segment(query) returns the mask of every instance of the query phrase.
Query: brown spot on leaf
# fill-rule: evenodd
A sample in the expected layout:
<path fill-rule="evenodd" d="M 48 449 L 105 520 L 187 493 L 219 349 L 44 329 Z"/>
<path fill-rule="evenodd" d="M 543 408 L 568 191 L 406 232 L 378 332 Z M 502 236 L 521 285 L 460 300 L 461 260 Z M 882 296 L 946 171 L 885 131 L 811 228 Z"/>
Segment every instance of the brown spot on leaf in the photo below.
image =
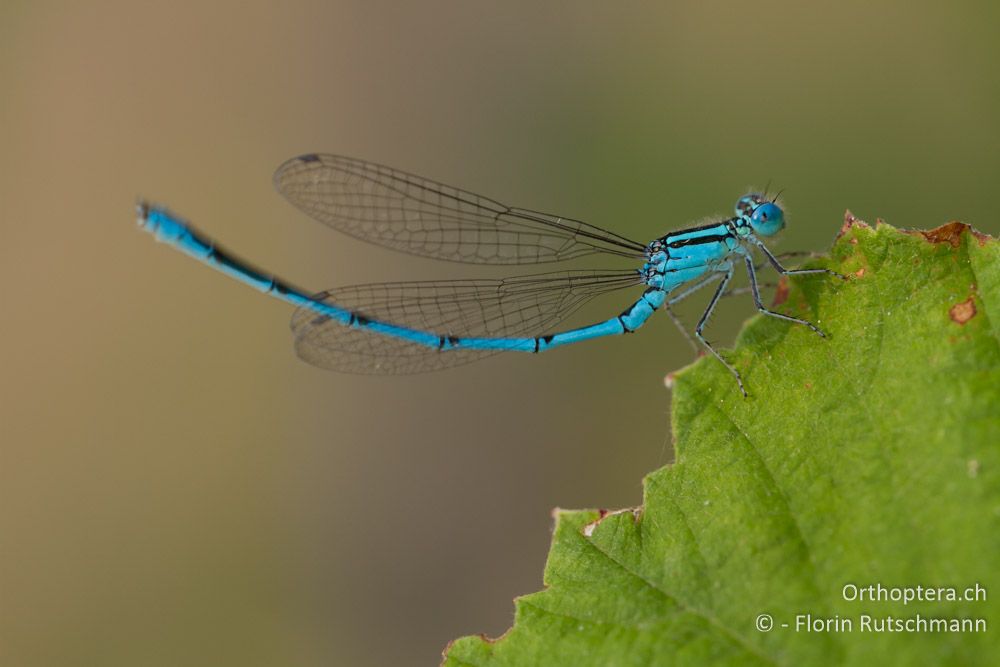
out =
<path fill-rule="evenodd" d="M 920 233 L 928 242 L 936 244 L 946 243 L 955 248 L 959 247 L 962 234 L 968 230 L 969 226 L 964 223 L 953 221 L 934 229 L 920 232 Z"/>
<path fill-rule="evenodd" d="M 489 636 L 484 633 L 477 633 L 480 640 L 487 644 L 491 645 L 505 639 L 510 633 L 513 628 L 508 628 L 504 633 L 496 637 Z M 442 654 L 446 658 L 449 651 L 450 651 L 455 640 L 450 640 Z"/>
<path fill-rule="evenodd" d="M 849 230 L 855 227 L 868 228 L 867 223 L 853 215 L 853 214 L 849 209 L 845 211 L 844 218 L 844 222 L 838 233 L 837 238 L 839 238 L 846 234 Z M 856 243 L 856 241 L 852 239 L 851 243 Z"/>
<path fill-rule="evenodd" d="M 953 306 L 949 310 L 949 316 L 951 320 L 960 325 L 964 325 L 978 313 L 975 305 L 974 296 L 969 296 L 969 298 Z"/>
<path fill-rule="evenodd" d="M 783 304 L 787 301 L 789 294 L 789 284 L 786 277 L 782 276 L 779 281 L 776 288 L 774 299 L 772 303 L 772 307 L 776 307 Z"/>
<path fill-rule="evenodd" d="M 993 240 L 989 235 L 979 232 L 966 223 L 956 221 L 952 221 L 934 229 L 926 231 L 906 232 L 915 235 L 920 235 L 927 241 L 931 243 L 938 244 L 946 243 L 954 248 L 958 248 L 961 242 L 962 234 L 969 233 L 976 239 L 980 246 L 984 246 L 989 242 Z"/>
<path fill-rule="evenodd" d="M 625 513 L 631 513 L 634 520 L 638 520 L 642 512 L 642 506 L 627 508 L 619 510 L 611 511 L 604 509 L 598 509 L 598 518 L 594 521 L 587 524 L 583 527 L 583 535 L 590 538 L 597 526 L 608 516 L 613 516 Z"/>

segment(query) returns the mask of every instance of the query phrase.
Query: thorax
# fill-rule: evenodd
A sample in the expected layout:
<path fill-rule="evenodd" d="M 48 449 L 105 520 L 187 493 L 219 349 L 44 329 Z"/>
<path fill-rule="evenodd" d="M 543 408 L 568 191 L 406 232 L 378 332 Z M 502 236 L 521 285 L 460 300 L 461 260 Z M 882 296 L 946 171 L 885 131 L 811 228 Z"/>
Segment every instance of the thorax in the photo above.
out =
<path fill-rule="evenodd" d="M 651 242 L 647 247 L 647 261 L 643 267 L 644 279 L 650 286 L 668 289 L 713 270 L 731 254 L 744 252 L 738 227 L 732 219 L 673 232 Z"/>

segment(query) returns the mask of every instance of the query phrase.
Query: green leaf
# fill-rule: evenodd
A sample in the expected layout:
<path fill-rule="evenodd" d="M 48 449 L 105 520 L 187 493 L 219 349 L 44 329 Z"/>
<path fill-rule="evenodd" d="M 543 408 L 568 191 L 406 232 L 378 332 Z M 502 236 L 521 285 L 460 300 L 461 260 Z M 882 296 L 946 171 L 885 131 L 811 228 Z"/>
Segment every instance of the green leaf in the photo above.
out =
<path fill-rule="evenodd" d="M 800 326 L 761 316 L 751 319 L 728 356 L 742 372 L 751 398 L 742 398 L 731 375 L 714 359 L 704 358 L 676 375 L 672 413 L 677 461 L 645 478 L 643 507 L 619 512 L 559 511 L 544 578 L 546 589 L 517 599 L 514 627 L 498 640 L 464 636 L 447 648 L 445 665 L 932 665 L 1000 665 L 1000 628 L 994 626 L 1000 585 L 1000 245 L 957 222 L 929 232 L 904 232 L 880 223 L 874 229 L 849 216 L 826 265 L 849 276 L 847 283 L 830 277 L 797 277 L 779 289 L 779 310 L 810 319 L 830 333 L 826 341 Z M 960 593 L 977 583 L 986 590 L 986 601 L 845 600 L 844 585 L 896 587 L 957 587 Z M 875 619 L 937 619 L 985 619 L 987 632 L 865 632 L 860 624 L 864 613 Z M 809 632 L 795 627 L 798 615 L 853 622 L 851 631 Z M 756 630 L 756 618 L 765 612 L 774 618 L 770 632 Z"/>

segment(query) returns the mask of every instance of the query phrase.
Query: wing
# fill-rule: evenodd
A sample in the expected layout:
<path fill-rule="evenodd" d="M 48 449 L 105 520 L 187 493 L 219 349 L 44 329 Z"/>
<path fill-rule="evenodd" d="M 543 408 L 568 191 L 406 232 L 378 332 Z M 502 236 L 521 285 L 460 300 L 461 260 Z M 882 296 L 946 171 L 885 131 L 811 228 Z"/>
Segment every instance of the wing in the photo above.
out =
<path fill-rule="evenodd" d="M 523 264 L 559 261 L 600 253 L 634 258 L 644 256 L 644 245 L 584 222 L 507 206 L 493 200 L 384 166 L 346 157 L 324 154 L 312 154 L 291 159 L 279 167 L 274 176 L 275 187 L 291 203 L 318 221 L 357 238 L 411 254 L 453 261 L 487 264 Z"/>
<path fill-rule="evenodd" d="M 498 280 L 428 281 L 372 284 L 344 287 L 317 294 L 316 298 L 358 312 L 366 317 L 444 335 L 488 337 L 510 337 L 545 334 L 597 295 L 642 284 L 636 270 L 624 271 L 565 271 Z M 299 308 L 293 315 L 291 324 L 297 353 L 304 360 L 319 367 L 345 372 L 373 374 L 404 374 L 435 370 L 467 363 L 497 353 L 493 351 L 463 350 L 440 350 L 342 325 L 307 308 Z"/>

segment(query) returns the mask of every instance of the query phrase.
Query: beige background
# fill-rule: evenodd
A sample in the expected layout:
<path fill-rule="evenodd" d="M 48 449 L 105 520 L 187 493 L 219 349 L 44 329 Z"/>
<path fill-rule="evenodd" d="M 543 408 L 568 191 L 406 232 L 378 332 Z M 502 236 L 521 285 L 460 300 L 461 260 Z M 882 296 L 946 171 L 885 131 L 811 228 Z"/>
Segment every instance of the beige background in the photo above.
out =
<path fill-rule="evenodd" d="M 790 225 L 780 248 L 825 249 L 848 206 L 861 217 L 926 228 L 957 217 L 996 234 L 1000 144 L 997 13 L 990 4 L 839 2 L 835 9 L 799 2 L 699 3 L 633 12 L 612 3 L 503 3 L 501 8 L 462 3 L 279 2 L 51 3 L 4 0 L 0 12 L 0 659 L 3 665 L 331 665 L 434 664 L 448 639 L 471 632 L 501 633 L 511 622 L 511 597 L 539 588 L 553 507 L 624 506 L 640 502 L 640 477 L 670 459 L 665 373 L 688 362 L 692 353 L 665 317 L 630 338 L 598 342 L 537 357 L 496 358 L 445 373 L 399 378 L 349 377 L 318 371 L 295 359 L 286 326 L 291 310 L 154 243 L 132 224 L 136 196 L 166 203 L 233 249 L 292 281 L 318 289 L 363 281 L 478 275 L 473 268 L 408 258 L 332 233 L 286 205 L 270 188 L 270 173 L 282 160 L 302 152 L 329 151 L 375 160 L 525 206 L 593 221 L 643 241 L 710 214 L 726 214 L 748 184 L 785 186 Z M 750 304 L 741 299 L 724 304 L 712 334 L 728 344 Z"/>

